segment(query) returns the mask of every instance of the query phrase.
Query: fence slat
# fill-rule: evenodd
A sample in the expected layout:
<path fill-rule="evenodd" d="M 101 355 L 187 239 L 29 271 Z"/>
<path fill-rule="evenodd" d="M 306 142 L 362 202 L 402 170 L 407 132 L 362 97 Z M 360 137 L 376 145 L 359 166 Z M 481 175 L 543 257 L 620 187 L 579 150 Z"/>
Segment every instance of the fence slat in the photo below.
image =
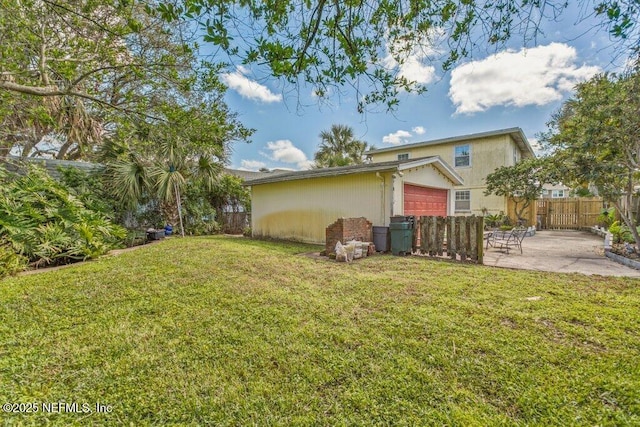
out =
<path fill-rule="evenodd" d="M 483 217 L 472 216 L 468 217 L 456 217 L 452 216 L 446 217 L 427 216 L 419 218 L 416 222 L 417 229 L 420 234 L 420 241 L 419 252 L 424 255 L 433 256 L 447 256 L 453 260 L 482 262 L 483 230 Z"/>
<path fill-rule="evenodd" d="M 476 229 L 477 217 L 472 216 L 468 218 L 467 229 L 468 227 L 468 244 L 469 252 L 468 250 L 469 257 L 473 260 L 477 260 L 478 249 L 476 243 L 477 239 L 476 238 Z"/>
<path fill-rule="evenodd" d="M 456 237 L 457 231 L 456 226 L 455 217 L 447 217 L 447 239 L 448 243 L 447 248 L 447 253 L 452 259 L 456 259 L 456 252 L 457 248 L 456 243 Z"/>
<path fill-rule="evenodd" d="M 458 252 L 460 256 L 462 261 L 466 261 L 467 255 L 467 224 L 466 217 L 457 217 L 457 221 L 459 227 L 457 235 L 458 239 Z"/>
<path fill-rule="evenodd" d="M 437 217 L 436 219 L 437 239 L 436 252 L 438 256 L 443 256 L 444 250 L 444 241 L 446 226 L 446 217 Z"/>

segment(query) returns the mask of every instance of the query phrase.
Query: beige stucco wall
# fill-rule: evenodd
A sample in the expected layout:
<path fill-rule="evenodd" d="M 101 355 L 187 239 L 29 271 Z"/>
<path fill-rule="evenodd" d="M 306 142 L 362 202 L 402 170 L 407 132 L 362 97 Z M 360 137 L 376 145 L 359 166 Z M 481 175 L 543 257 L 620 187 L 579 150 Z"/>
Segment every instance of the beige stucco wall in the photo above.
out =
<path fill-rule="evenodd" d="M 374 173 L 334 176 L 333 177 L 313 178 L 257 185 L 252 186 L 252 234 L 257 237 L 269 237 L 293 240 L 319 244 L 325 242 L 325 229 L 339 217 L 365 217 L 375 225 L 387 225 L 391 212 L 391 202 L 392 178 L 390 173 L 381 173 L 381 179 Z"/>
<path fill-rule="evenodd" d="M 508 135 L 497 135 L 499 136 L 457 142 L 408 148 L 398 147 L 394 150 L 370 154 L 373 163 L 396 160 L 399 153 L 410 153 L 410 159 L 431 156 L 440 156 L 442 160 L 450 165 L 464 180 L 464 184 L 453 190 L 469 190 L 471 197 L 471 212 L 459 213 L 466 215 L 472 214 L 481 215 L 484 207 L 491 213 L 506 212 L 507 206 L 505 197 L 491 196 L 485 196 L 483 193 L 486 188 L 485 177 L 500 166 L 514 166 L 514 150 L 518 151 L 517 158 L 521 159 L 522 155 L 513 139 Z M 454 151 L 456 146 L 469 144 L 470 148 L 471 165 L 467 167 L 454 167 Z M 455 200 L 453 191 L 450 196 L 451 212 L 455 214 L 454 210 Z"/>

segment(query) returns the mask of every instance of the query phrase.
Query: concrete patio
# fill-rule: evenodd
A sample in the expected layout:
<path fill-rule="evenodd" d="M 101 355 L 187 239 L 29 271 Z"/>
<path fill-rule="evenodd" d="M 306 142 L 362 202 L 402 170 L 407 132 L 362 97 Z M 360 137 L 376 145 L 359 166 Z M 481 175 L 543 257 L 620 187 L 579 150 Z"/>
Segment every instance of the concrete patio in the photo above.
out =
<path fill-rule="evenodd" d="M 604 256 L 603 245 L 603 238 L 590 233 L 578 231 L 554 231 L 545 230 L 537 232 L 533 237 L 525 237 L 522 243 L 523 255 L 517 248 L 510 250 L 509 255 L 494 248 L 486 249 L 484 255 L 484 264 L 490 266 L 519 269 L 557 272 L 562 273 L 581 273 L 589 275 L 619 276 L 640 278 L 640 271 L 619 264 Z"/>

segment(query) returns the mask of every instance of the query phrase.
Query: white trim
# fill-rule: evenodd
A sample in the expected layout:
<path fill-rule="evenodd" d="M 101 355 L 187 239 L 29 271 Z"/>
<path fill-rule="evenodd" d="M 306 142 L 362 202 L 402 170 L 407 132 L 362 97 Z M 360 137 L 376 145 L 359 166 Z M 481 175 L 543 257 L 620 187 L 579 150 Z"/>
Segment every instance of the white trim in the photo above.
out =
<path fill-rule="evenodd" d="M 427 158 L 408 162 L 398 165 L 398 171 L 401 171 L 413 168 L 431 164 L 440 172 L 444 175 L 456 185 L 463 185 L 464 181 L 462 177 L 460 177 L 454 169 L 440 158 L 440 156 L 435 156 Z"/>
<path fill-rule="evenodd" d="M 454 213 L 464 213 L 471 212 L 471 191 L 467 189 L 462 189 L 464 190 L 454 190 Z M 468 198 L 469 205 L 469 209 L 456 209 L 457 195 L 458 193 L 462 193 L 463 192 L 469 193 L 468 194 L 469 200 Z M 465 200 L 459 200 L 462 201 L 467 201 Z"/>

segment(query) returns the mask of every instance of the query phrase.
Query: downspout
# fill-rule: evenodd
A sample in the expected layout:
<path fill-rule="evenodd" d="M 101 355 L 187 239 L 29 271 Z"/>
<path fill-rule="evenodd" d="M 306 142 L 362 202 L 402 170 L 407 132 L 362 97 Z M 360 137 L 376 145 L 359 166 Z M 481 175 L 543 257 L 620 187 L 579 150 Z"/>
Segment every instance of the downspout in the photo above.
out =
<path fill-rule="evenodd" d="M 381 217 L 380 223 L 384 226 L 386 225 L 384 211 L 385 213 L 385 178 L 378 172 L 376 172 L 376 176 L 379 180 L 380 179 L 381 203 Z"/>
<path fill-rule="evenodd" d="M 399 181 L 400 187 L 400 191 L 402 191 L 402 197 L 400 201 L 400 205 L 402 208 L 403 215 L 404 213 L 404 196 L 403 192 L 404 182 L 402 178 L 404 175 L 402 172 L 398 171 L 392 175 L 392 179 L 391 202 L 391 216 L 397 215 L 400 213 L 395 212 L 394 208 L 395 204 L 395 190 L 396 182 Z M 396 179 L 401 178 L 398 180 Z"/>

